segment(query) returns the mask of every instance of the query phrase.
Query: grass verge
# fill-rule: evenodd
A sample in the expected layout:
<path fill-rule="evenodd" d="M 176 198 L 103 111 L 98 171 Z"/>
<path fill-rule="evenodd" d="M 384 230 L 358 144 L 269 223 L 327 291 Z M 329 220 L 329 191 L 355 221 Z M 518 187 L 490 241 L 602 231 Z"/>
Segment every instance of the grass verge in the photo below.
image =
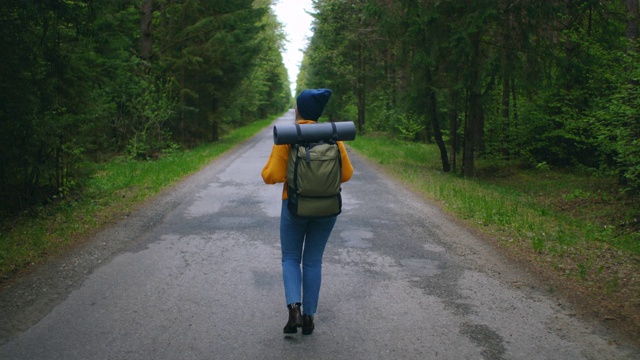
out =
<path fill-rule="evenodd" d="M 236 145 L 256 134 L 271 123 L 275 116 L 237 129 L 216 143 L 206 144 L 189 151 L 172 151 L 153 161 L 137 161 L 123 156 L 102 164 L 97 164 L 92 176 L 86 183 L 81 191 L 62 200 L 37 209 L 36 214 L 5 220 L 0 226 L 0 279 L 8 280 L 13 274 L 26 270 L 52 256 L 60 253 L 79 242 L 105 225 L 123 217 L 139 204 L 188 175 L 196 172 L 211 161 Z"/>
<path fill-rule="evenodd" d="M 500 164 L 478 160 L 476 178 L 468 179 L 443 172 L 438 148 L 434 145 L 405 142 L 380 133 L 359 137 L 348 145 L 360 154 L 381 165 L 383 169 L 426 197 L 440 204 L 443 209 L 484 234 L 512 257 L 524 263 L 547 280 L 549 291 L 557 291 L 569 296 L 602 320 L 617 321 L 627 330 L 640 335 L 640 229 L 638 221 L 640 199 L 622 195 L 615 179 L 595 177 L 545 166 L 535 169 L 525 169 L 506 163 Z"/>

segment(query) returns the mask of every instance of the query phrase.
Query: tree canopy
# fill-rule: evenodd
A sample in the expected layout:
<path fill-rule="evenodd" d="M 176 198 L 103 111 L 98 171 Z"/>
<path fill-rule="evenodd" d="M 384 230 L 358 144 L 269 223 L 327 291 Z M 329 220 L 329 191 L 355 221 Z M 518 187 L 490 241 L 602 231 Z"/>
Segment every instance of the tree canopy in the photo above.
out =
<path fill-rule="evenodd" d="M 640 69 L 638 53 L 638 0 L 602 2 L 588 0 L 536 1 L 478 0 L 468 1 L 444 0 L 314 0 L 314 35 L 306 51 L 298 87 L 334 87 L 338 96 L 329 110 L 334 120 L 355 120 L 361 131 L 392 131 L 416 141 L 435 141 L 440 145 L 444 171 L 450 168 L 472 177 L 475 171 L 474 160 L 483 157 L 519 162 L 526 166 L 549 165 L 578 167 L 602 174 L 618 175 L 628 190 L 640 190 L 640 113 L 638 87 Z M 456 157 L 460 152 L 463 158 L 459 165 Z"/>
<path fill-rule="evenodd" d="M 0 214 L 11 213 L 80 188 L 90 171 L 88 164 L 122 154 L 144 159 L 157 157 L 165 149 L 181 146 L 188 147 L 207 141 L 216 141 L 231 129 L 284 110 L 290 103 L 289 82 L 280 52 L 284 36 L 267 0 L 113 0 L 107 1 L 73 0 L 58 1 L 8 0 L 0 3 L 0 122 Z"/>

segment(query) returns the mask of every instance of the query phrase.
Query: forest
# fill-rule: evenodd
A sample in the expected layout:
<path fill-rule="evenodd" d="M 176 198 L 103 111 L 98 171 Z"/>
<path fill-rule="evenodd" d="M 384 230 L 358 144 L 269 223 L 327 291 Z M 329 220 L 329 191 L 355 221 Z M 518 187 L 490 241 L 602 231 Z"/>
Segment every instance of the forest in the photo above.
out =
<path fill-rule="evenodd" d="M 328 87 L 335 93 L 323 118 L 331 121 L 354 120 L 362 133 L 391 132 L 411 141 L 432 142 L 439 146 L 443 171 L 474 177 L 478 160 L 516 163 L 526 167 L 574 168 L 599 176 L 616 177 L 623 191 L 637 194 L 640 189 L 640 59 L 638 53 L 638 0 L 597 1 L 593 0 L 395 0 L 313 0 L 314 33 L 304 54 L 296 89 Z M 230 130 L 284 110 L 292 101 L 281 51 L 286 38 L 271 8 L 272 0 L 108 0 L 7 0 L 0 3 L 0 176 L 0 215 L 8 216 L 77 191 L 91 174 L 93 164 L 121 156 L 150 161 L 168 152 L 216 141 Z"/>
<path fill-rule="evenodd" d="M 295 92 L 308 88 L 330 88 L 334 93 L 320 121 L 355 121 L 359 135 L 349 146 L 387 170 L 498 242 L 505 250 L 551 279 L 548 291 L 567 291 L 570 298 L 585 297 L 585 304 L 607 321 L 617 320 L 640 334 L 638 255 L 640 251 L 640 107 L 639 0 L 313 0 L 313 34 L 304 52 Z M 277 0 L 1 0 L 0 5 L 0 213 L 0 282 L 69 248 L 104 226 L 127 216 L 136 206 L 261 130 L 293 103 L 289 80 L 281 53 L 287 39 L 271 7 Z"/>
<path fill-rule="evenodd" d="M 7 0 L 0 3 L 0 115 L 0 217 L 10 216 L 82 190 L 83 183 L 91 176 L 92 165 L 122 155 L 143 161 L 156 159 L 167 151 L 177 151 L 208 142 L 215 142 L 231 130 L 285 110 L 291 102 L 290 85 L 281 54 L 285 36 L 267 0 L 114 0 L 102 1 L 80 0 Z"/>
<path fill-rule="evenodd" d="M 439 146 L 443 171 L 474 177 L 477 159 L 516 163 L 526 167 L 549 167 L 578 169 L 599 176 L 616 177 L 624 191 L 635 193 L 640 189 L 640 59 L 638 55 L 638 0 L 597 1 L 593 0 L 465 0 L 314 0 L 314 35 L 305 54 L 297 82 L 298 89 L 319 86 L 333 88 L 334 95 L 325 113 L 333 120 L 355 120 L 361 132 L 392 132 L 408 140 L 434 142 Z"/>

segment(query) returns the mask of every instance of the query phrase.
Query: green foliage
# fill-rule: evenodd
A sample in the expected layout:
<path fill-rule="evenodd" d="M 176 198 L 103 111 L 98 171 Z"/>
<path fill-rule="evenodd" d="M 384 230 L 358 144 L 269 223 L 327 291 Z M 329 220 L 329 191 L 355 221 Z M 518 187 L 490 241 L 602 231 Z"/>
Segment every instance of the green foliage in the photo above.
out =
<path fill-rule="evenodd" d="M 366 124 L 366 128 L 367 132 L 373 132 L 377 131 L 388 132 L 392 132 L 396 131 L 394 123 L 398 116 L 398 112 L 394 110 L 382 110 L 374 109 L 375 114 L 370 116 Z"/>
<path fill-rule="evenodd" d="M 49 200 L 53 195 L 66 193 L 83 179 L 83 152 L 95 151 L 106 142 L 104 134 L 108 132 L 108 100 L 103 91 L 110 86 L 112 71 L 118 69 L 120 57 L 124 52 L 110 52 L 114 47 L 123 46 L 130 47 L 131 42 L 124 42 L 117 32 L 113 33 L 113 38 L 103 37 L 100 31 L 112 25 L 120 31 L 128 31 L 115 25 L 128 16 L 127 8 L 108 5 L 89 5 L 83 1 L 71 1 L 60 3 L 11 1 L 0 4 L 0 16 L 3 22 L 1 39 L 4 51 L 0 57 L 0 134 L 0 157 L 0 195 L 3 199 L 0 214 L 26 208 L 30 205 Z M 100 16 L 106 11 L 112 11 L 115 17 L 105 19 Z"/>
<path fill-rule="evenodd" d="M 418 117 L 412 114 L 407 114 L 403 113 L 397 115 L 397 119 L 393 122 L 397 124 L 396 127 L 402 137 L 407 140 L 414 141 L 418 133 L 422 132 L 425 128 L 424 124 L 420 120 Z"/>
<path fill-rule="evenodd" d="M 589 124 L 594 130 L 593 143 L 601 152 L 602 163 L 601 168 L 612 172 L 618 172 L 621 176 L 623 181 L 628 185 L 627 189 L 640 190 L 640 120 L 640 91 L 638 87 L 640 80 L 640 66 L 638 62 L 639 57 L 637 53 L 632 52 L 619 55 L 624 60 L 615 67 L 610 66 L 605 76 L 613 79 L 619 86 L 613 87 L 610 96 L 604 99 L 599 99 L 595 105 Z"/>
<path fill-rule="evenodd" d="M 201 145 L 191 150 L 180 151 L 175 149 L 166 152 L 155 161 L 141 161 L 126 157 L 117 157 L 105 162 L 93 165 L 92 170 L 85 183 L 82 196 L 70 196 L 48 206 L 40 206 L 33 210 L 42 216 L 23 216 L 0 222 L 0 276 L 5 277 L 13 273 L 24 270 L 64 250 L 83 237 L 104 225 L 123 217 L 140 202 L 154 195 L 188 175 L 198 170 L 229 149 L 257 133 L 273 122 L 274 116 L 234 130 L 217 143 Z"/>
<path fill-rule="evenodd" d="M 165 125 L 167 121 L 171 118 L 173 106 L 170 96 L 170 92 L 166 91 L 162 86 L 157 87 L 153 84 L 143 80 L 142 91 L 140 95 L 132 99 L 133 111 L 140 118 L 129 126 L 130 137 L 126 149 L 126 153 L 133 158 L 143 158 L 147 159 L 158 155 L 160 151 L 170 146 L 169 135 Z"/>
<path fill-rule="evenodd" d="M 176 139 L 187 144 L 216 140 L 228 130 L 275 112 L 283 110 L 289 103 L 290 94 L 286 72 L 279 50 L 282 46 L 283 36 L 268 1 L 194 1 L 180 3 L 167 3 L 160 15 L 162 21 L 156 32 L 157 36 L 156 52 L 160 54 L 156 71 L 168 78 L 173 87 L 177 105 L 177 117 L 170 128 Z"/>
<path fill-rule="evenodd" d="M 377 74 L 378 69 L 369 65 L 373 59 L 372 32 L 367 32 L 360 30 L 368 25 L 368 18 L 361 13 L 368 1 L 364 0 L 344 1 L 334 0 L 314 1 L 315 10 L 313 26 L 314 34 L 305 53 L 301 75 L 298 80 L 298 93 L 305 88 L 313 88 L 324 87 L 332 89 L 333 95 L 325 110 L 325 114 L 333 120 L 346 120 L 357 121 L 364 108 L 357 102 L 363 100 L 363 96 L 369 83 L 371 75 Z M 346 109 L 356 103 L 357 111 L 355 115 L 350 114 Z"/>
<path fill-rule="evenodd" d="M 72 0 L 63 2 L 5 1 L 0 4 L 0 45 L 4 49 L 0 56 L 0 198 L 0 216 L 8 215 L 59 199 L 81 189 L 86 182 L 91 162 L 106 160 L 115 155 L 124 154 L 137 159 L 154 159 L 166 150 L 181 146 L 192 147 L 207 141 L 216 141 L 237 127 L 282 111 L 290 104 L 289 84 L 280 52 L 283 35 L 267 0 L 155 1 L 150 23 L 152 53 L 143 58 L 140 42 L 141 2 L 130 0 L 98 1 Z"/>
<path fill-rule="evenodd" d="M 318 0 L 314 2 L 314 35 L 306 52 L 297 87 L 330 86 L 334 91 L 330 112 L 339 118 L 357 117 L 367 131 L 392 131 L 403 129 L 409 138 L 431 139 L 432 123 L 422 129 L 408 118 L 415 116 L 435 121 L 450 138 L 451 153 L 455 156 L 464 148 L 462 170 L 474 165 L 468 158 L 502 159 L 533 167 L 539 164 L 585 169 L 595 174 L 606 175 L 615 174 L 630 192 L 640 190 L 639 117 L 638 86 L 640 79 L 637 37 L 628 39 L 627 25 L 632 17 L 622 2 L 597 2 L 591 1 L 547 2 L 482 0 L 473 2 L 443 1 Z"/>

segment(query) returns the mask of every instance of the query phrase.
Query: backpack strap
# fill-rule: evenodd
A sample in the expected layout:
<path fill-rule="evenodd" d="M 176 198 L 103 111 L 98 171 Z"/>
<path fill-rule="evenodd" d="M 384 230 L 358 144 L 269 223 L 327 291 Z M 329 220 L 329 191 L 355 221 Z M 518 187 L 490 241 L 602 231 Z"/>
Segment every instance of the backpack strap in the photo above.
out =
<path fill-rule="evenodd" d="M 290 194 L 289 196 L 297 195 L 298 189 L 298 185 L 297 181 L 298 177 L 297 172 L 298 174 L 298 163 L 299 145 L 295 144 L 293 144 L 289 145 L 295 147 L 295 154 L 293 160 L 294 164 L 293 169 L 293 184 L 289 184 L 290 190 L 294 190 L 294 194 Z M 290 156 L 292 155 L 292 151 L 290 151 Z"/>
<path fill-rule="evenodd" d="M 331 138 L 328 141 L 328 143 L 333 145 L 337 145 L 337 141 L 339 140 L 339 136 L 337 132 L 337 128 L 335 122 L 330 122 L 330 125 L 331 123 L 333 133 Z M 342 165 L 341 156 L 339 156 L 339 160 L 340 168 Z M 338 151 L 340 155 L 340 149 L 338 145 Z"/>
<path fill-rule="evenodd" d="M 296 147 L 296 163 L 297 161 L 297 156 L 299 149 L 299 145 L 303 143 L 303 137 L 301 133 L 301 129 L 299 124 L 294 124 L 296 128 L 297 136 L 297 140 L 296 144 L 294 144 Z M 310 147 L 308 143 L 305 145 L 306 153 L 306 157 L 305 159 L 308 164 L 311 161 L 310 156 Z"/>
<path fill-rule="evenodd" d="M 300 125 L 296 123 L 295 125 L 297 134 L 297 143 L 301 143 L 303 139 L 301 132 L 301 130 Z"/>
<path fill-rule="evenodd" d="M 338 134 L 337 133 L 337 128 L 335 122 L 330 122 L 330 125 L 331 123 L 333 133 L 331 138 L 329 139 L 329 143 L 332 144 L 336 144 L 339 138 Z"/>
<path fill-rule="evenodd" d="M 310 154 L 311 148 L 310 144 L 307 144 L 305 147 L 306 152 L 305 155 L 306 155 L 305 159 L 306 163 L 310 163 L 311 161 Z"/>

